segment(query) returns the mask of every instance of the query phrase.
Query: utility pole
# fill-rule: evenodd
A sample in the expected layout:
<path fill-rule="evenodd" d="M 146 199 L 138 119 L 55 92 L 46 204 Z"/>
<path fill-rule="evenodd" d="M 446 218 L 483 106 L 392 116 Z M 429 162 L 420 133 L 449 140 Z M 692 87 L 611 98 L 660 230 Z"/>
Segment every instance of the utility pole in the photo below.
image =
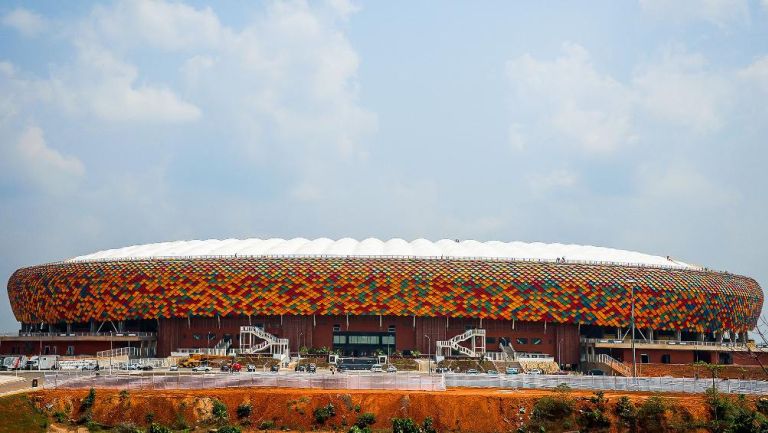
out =
<path fill-rule="evenodd" d="M 635 300 L 634 296 L 635 290 L 636 280 L 630 279 L 625 282 L 631 284 L 631 315 L 630 319 L 631 335 L 630 334 L 631 340 L 632 359 L 633 369 L 633 378 L 635 379 L 635 383 L 637 383 L 637 366 L 636 361 L 635 338 Z"/>
<path fill-rule="evenodd" d="M 425 333 L 424 337 L 428 339 L 428 375 L 431 375 L 431 338 L 427 335 Z"/>

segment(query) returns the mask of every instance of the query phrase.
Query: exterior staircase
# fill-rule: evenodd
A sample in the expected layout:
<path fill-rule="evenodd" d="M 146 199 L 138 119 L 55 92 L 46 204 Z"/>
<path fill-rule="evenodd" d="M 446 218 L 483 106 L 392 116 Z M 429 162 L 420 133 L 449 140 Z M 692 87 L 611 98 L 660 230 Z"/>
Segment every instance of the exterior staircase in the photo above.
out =
<path fill-rule="evenodd" d="M 617 374 L 625 377 L 629 377 L 633 375 L 630 367 L 610 356 L 606 354 L 595 354 L 593 355 L 586 355 L 585 361 L 601 365 L 607 368 Z"/>
<path fill-rule="evenodd" d="M 260 352 L 268 351 L 274 358 L 286 363 L 290 361 L 289 346 L 289 340 L 285 338 L 279 338 L 264 331 L 261 327 L 251 326 L 240 326 L 240 334 L 239 349 L 230 351 L 239 354 L 254 354 Z M 257 340 L 263 340 L 259 343 L 256 343 Z"/>
<path fill-rule="evenodd" d="M 517 354 L 511 344 L 506 345 L 504 344 L 500 344 L 500 347 L 503 353 L 505 353 L 508 359 L 511 360 L 516 360 L 517 358 Z"/>
<path fill-rule="evenodd" d="M 486 334 L 485 329 L 470 329 L 463 333 L 453 337 L 448 340 L 440 340 L 436 341 L 436 356 L 441 357 L 445 356 L 444 352 L 447 351 L 449 356 L 453 350 L 469 357 L 480 357 L 486 352 L 485 341 Z M 471 348 L 461 345 L 460 343 L 469 340 L 471 341 Z"/>

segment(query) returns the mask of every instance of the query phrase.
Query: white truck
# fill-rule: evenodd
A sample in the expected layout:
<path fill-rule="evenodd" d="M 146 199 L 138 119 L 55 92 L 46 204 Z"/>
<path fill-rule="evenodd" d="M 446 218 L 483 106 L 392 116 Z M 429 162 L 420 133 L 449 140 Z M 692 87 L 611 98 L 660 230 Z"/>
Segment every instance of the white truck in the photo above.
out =
<path fill-rule="evenodd" d="M 26 368 L 30 370 L 49 370 L 58 368 L 57 364 L 58 360 L 58 355 L 45 355 L 41 356 L 34 356 L 29 359 L 26 364 L 27 366 Z"/>
<path fill-rule="evenodd" d="M 3 359 L 3 363 L 0 367 L 2 370 L 7 371 L 21 369 L 25 366 L 27 361 L 27 357 L 23 355 L 19 356 L 8 356 Z"/>

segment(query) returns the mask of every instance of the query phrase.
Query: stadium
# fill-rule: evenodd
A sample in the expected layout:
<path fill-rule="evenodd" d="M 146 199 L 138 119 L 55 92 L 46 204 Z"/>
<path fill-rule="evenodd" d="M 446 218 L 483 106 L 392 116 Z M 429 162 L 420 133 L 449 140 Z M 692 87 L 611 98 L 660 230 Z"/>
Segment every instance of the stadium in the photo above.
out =
<path fill-rule="evenodd" d="M 697 361 L 744 364 L 757 363 L 747 332 L 755 328 L 763 303 L 763 291 L 753 278 L 713 270 L 664 257 L 601 247 L 538 243 L 441 240 L 315 239 L 289 239 L 208 240 L 159 243 L 103 251 L 58 262 L 17 269 L 6 287 L 15 317 L 22 324 L 19 334 L 0 337 L 0 353 L 26 354 L 90 355 L 106 350 L 132 346 L 147 356 L 165 357 L 175 353 L 238 353 L 266 351 L 285 357 L 304 348 L 325 348 L 346 356 L 364 356 L 395 351 L 438 355 L 438 359 L 464 356 L 497 359 L 547 358 L 568 369 L 587 361 L 630 360 L 633 345 L 637 352 L 637 362 L 682 364 Z"/>

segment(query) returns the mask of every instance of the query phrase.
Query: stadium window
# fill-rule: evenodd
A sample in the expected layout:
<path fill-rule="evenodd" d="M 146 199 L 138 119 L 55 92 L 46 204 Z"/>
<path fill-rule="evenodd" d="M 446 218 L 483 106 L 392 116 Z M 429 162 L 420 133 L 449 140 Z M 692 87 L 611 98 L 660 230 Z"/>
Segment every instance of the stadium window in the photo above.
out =
<path fill-rule="evenodd" d="M 388 328 L 388 332 L 392 333 L 396 332 L 396 328 L 395 325 L 389 325 Z"/>
<path fill-rule="evenodd" d="M 199 334 L 193 334 L 193 339 L 195 340 L 199 340 L 201 339 L 201 335 Z"/>
<path fill-rule="evenodd" d="M 395 345 L 395 337 L 393 336 L 382 336 L 381 339 L 381 344 L 384 345 Z"/>
<path fill-rule="evenodd" d="M 341 326 L 338 324 L 334 324 L 333 327 L 333 332 L 339 332 L 341 330 Z"/>
<path fill-rule="evenodd" d="M 347 340 L 346 336 L 342 335 L 334 335 L 333 339 L 333 343 L 336 344 L 346 344 L 346 340 Z"/>
<path fill-rule="evenodd" d="M 542 344 L 542 339 L 540 338 L 533 338 L 532 337 L 531 342 L 534 345 L 538 345 Z"/>
<path fill-rule="evenodd" d="M 649 363 L 649 355 L 647 354 L 642 354 L 640 355 L 641 361 L 641 363 L 645 364 Z"/>
<path fill-rule="evenodd" d="M 663 354 L 661 357 L 661 363 L 668 364 L 672 363 L 671 362 L 671 358 L 669 354 Z"/>
<path fill-rule="evenodd" d="M 496 341 L 495 337 L 486 337 L 486 344 L 494 344 Z"/>
<path fill-rule="evenodd" d="M 527 345 L 528 343 L 528 339 L 526 338 L 516 338 L 516 344 L 523 345 Z"/>
<path fill-rule="evenodd" d="M 50 353 L 50 346 L 45 346 L 44 349 L 44 355 L 49 355 Z"/>
<path fill-rule="evenodd" d="M 68 356 L 73 356 L 75 352 L 74 351 L 74 346 L 70 345 L 66 347 L 68 348 L 67 349 L 66 354 Z"/>

